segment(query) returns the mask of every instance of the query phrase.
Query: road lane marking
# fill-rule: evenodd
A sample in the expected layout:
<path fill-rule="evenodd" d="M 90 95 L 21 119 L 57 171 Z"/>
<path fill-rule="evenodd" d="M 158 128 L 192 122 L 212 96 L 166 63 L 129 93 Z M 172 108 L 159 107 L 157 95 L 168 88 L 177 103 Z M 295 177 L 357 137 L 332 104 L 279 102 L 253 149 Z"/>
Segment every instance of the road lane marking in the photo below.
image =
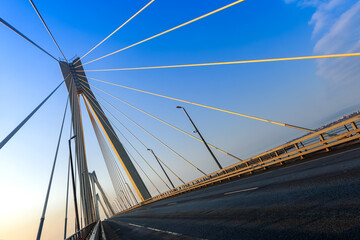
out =
<path fill-rule="evenodd" d="M 250 191 L 258 189 L 260 187 L 255 187 L 251 188 L 239 190 L 234 191 L 230 192 L 224 193 L 224 195 L 227 195 L 236 193 Z"/>
<path fill-rule="evenodd" d="M 128 223 L 128 225 L 142 228 L 143 226 L 130 223 Z"/>
<path fill-rule="evenodd" d="M 168 206 L 174 205 L 177 204 L 176 202 L 174 203 L 169 203 Z"/>
<path fill-rule="evenodd" d="M 173 235 L 180 236 L 183 234 L 167 231 L 161 230 L 149 227 L 146 227 L 147 229 L 159 232 L 162 232 L 167 233 Z"/>
<path fill-rule="evenodd" d="M 137 227 L 141 228 L 145 228 L 149 230 L 153 230 L 153 231 L 165 233 L 177 236 L 181 236 L 182 234 L 169 231 L 162 230 L 150 227 L 147 227 L 135 224 L 129 223 L 128 224 L 128 225 Z"/>

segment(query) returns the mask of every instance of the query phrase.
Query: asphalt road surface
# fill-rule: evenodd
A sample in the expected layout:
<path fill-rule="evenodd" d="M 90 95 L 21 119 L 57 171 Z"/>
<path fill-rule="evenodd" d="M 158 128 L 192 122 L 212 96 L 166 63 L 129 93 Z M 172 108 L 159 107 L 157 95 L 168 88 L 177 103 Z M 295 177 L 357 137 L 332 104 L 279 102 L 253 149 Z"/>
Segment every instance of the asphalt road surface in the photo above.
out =
<path fill-rule="evenodd" d="M 360 239 L 360 148 L 358 148 L 330 156 L 277 169 L 227 183 L 181 195 L 150 204 L 121 215 L 113 217 L 103 222 L 104 229 L 108 239 L 233 239 Z"/>

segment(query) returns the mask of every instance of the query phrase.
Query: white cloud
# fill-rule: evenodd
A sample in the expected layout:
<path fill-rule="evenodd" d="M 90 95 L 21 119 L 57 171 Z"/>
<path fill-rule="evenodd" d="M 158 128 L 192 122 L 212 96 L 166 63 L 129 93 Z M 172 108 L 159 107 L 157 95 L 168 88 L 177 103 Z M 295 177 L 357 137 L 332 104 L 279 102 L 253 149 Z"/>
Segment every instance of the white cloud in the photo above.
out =
<path fill-rule="evenodd" d="M 315 7 L 316 9 L 309 23 L 314 26 L 312 39 L 315 41 L 314 54 L 328 54 L 343 53 L 360 52 L 360 0 L 285 0 L 286 3 L 297 2 L 298 5 L 302 7 L 307 6 Z M 333 84 L 338 83 L 357 83 L 360 75 L 360 57 L 349 57 L 347 58 L 325 59 L 317 60 L 317 75 L 326 80 L 330 80 Z"/>

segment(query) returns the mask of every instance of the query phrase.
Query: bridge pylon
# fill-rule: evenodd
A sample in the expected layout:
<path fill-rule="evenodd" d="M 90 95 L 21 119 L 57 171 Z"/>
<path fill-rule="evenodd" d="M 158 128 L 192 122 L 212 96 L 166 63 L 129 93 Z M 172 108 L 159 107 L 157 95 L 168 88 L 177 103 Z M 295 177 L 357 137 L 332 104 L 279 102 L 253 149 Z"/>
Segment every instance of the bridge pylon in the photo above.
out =
<path fill-rule="evenodd" d="M 151 197 L 151 196 L 147 188 L 119 139 L 102 109 L 91 89 L 82 66 L 81 60 L 77 58 L 71 63 L 69 63 L 60 61 L 59 64 L 63 75 L 66 80 L 66 85 L 70 95 L 70 100 L 72 112 L 72 121 L 74 132 L 77 136 L 76 141 L 76 151 L 77 161 L 79 168 L 80 186 L 82 206 L 84 206 L 85 223 L 89 224 L 95 221 L 96 219 L 91 190 L 87 166 L 85 147 L 83 132 L 79 95 L 82 94 L 89 105 L 99 125 L 103 131 L 113 150 L 123 167 L 138 195 L 142 201 Z M 76 72 L 80 72 L 84 77 L 79 78 Z"/>
<path fill-rule="evenodd" d="M 95 211 L 93 203 L 93 198 L 92 196 L 90 182 L 88 174 L 85 146 L 82 121 L 80 104 L 80 100 L 78 92 L 78 87 L 75 82 L 73 72 L 68 63 L 59 61 L 59 63 L 67 88 L 69 92 L 69 97 L 72 115 L 72 120 L 73 132 L 76 136 L 75 141 L 75 152 L 78 169 L 80 196 L 80 200 L 82 204 L 85 225 L 88 225 L 96 221 Z"/>

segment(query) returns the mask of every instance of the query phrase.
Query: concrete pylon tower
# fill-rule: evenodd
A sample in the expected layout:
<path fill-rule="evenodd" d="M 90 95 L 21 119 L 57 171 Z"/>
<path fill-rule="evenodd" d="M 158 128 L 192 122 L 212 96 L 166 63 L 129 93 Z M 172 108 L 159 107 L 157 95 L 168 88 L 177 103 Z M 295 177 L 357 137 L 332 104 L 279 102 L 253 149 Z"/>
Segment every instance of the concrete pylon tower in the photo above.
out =
<path fill-rule="evenodd" d="M 106 116 L 92 91 L 88 82 L 80 60 L 77 57 L 72 63 L 60 62 L 60 66 L 64 79 L 70 74 L 66 81 L 67 88 L 70 92 L 70 99 L 73 115 L 73 126 L 76 131 L 77 136 L 76 141 L 76 151 L 79 169 L 79 175 L 82 179 L 80 185 L 81 190 L 85 197 L 82 196 L 82 202 L 84 207 L 84 211 L 88 211 L 86 214 L 89 221 L 88 223 L 95 221 L 95 216 L 92 196 L 88 173 L 86 158 L 85 148 L 82 129 L 82 123 L 80 111 L 79 94 L 82 94 L 86 100 L 95 116 L 98 123 L 104 133 L 125 171 L 136 191 L 139 197 L 142 201 L 152 197 L 132 162 Z M 76 70 L 80 75 L 85 76 L 80 78 L 76 73 Z M 80 174 L 80 166 L 83 171 L 84 174 Z"/>
<path fill-rule="evenodd" d="M 70 66 L 67 62 L 60 62 L 59 64 L 68 90 L 69 92 L 69 97 L 72 114 L 72 122 L 74 135 L 76 135 L 75 142 L 75 151 L 78 169 L 78 173 L 80 186 L 80 200 L 82 204 L 82 209 L 84 217 L 85 225 L 88 225 L 96 221 L 96 219 L 93 202 L 89 177 L 88 175 L 86 155 L 84 139 L 82 122 L 80 104 L 78 92 L 78 87 L 74 80 L 73 72 Z"/>

